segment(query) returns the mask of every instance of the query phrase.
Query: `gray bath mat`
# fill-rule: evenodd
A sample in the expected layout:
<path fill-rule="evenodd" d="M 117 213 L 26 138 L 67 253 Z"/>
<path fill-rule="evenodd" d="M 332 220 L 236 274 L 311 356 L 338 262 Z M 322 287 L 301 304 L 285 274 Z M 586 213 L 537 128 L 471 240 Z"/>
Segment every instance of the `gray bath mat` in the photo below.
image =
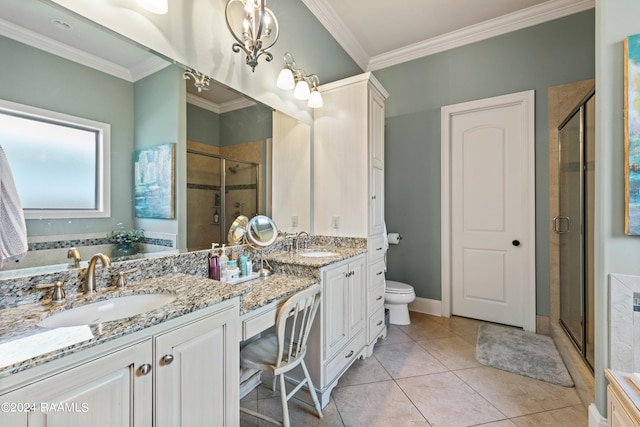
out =
<path fill-rule="evenodd" d="M 480 325 L 478 332 L 476 358 L 481 364 L 567 387 L 575 386 L 551 338 L 543 335 L 523 331 L 519 329 L 494 325 Z"/>

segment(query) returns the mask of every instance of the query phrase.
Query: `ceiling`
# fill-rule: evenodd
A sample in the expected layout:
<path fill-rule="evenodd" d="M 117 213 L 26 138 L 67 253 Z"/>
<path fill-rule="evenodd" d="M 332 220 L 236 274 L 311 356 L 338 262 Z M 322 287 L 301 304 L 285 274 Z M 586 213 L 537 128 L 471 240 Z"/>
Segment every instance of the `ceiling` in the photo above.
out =
<path fill-rule="evenodd" d="M 362 69 L 372 71 L 554 19 L 594 7 L 595 0 L 396 0 L 392 1 L 352 0 L 301 0 Z M 37 0 L 2 0 L 0 11 L 0 34 L 51 52 L 130 81 L 135 81 L 169 65 L 171 61 L 163 59 L 141 47 L 98 28 L 50 3 Z M 198 93 L 189 84 L 190 99 L 200 95 L 204 107 L 222 112 L 233 109 L 240 94 L 214 82 L 216 86 L 210 91 Z M 72 29 L 65 29 L 57 20 L 68 24 Z"/>
<path fill-rule="evenodd" d="M 395 0 L 391 1 L 353 0 L 301 0 L 362 69 L 372 71 L 491 37 L 565 16 L 595 7 L 595 0 Z"/>

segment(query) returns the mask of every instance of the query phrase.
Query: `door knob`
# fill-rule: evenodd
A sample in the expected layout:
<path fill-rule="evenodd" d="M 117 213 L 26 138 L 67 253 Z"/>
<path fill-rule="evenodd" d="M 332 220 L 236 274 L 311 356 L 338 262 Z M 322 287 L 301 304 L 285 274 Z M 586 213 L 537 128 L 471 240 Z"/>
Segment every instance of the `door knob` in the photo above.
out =
<path fill-rule="evenodd" d="M 513 240 L 512 243 L 513 246 L 518 247 L 520 245 L 520 241 L 518 240 Z"/>
<path fill-rule="evenodd" d="M 146 375 L 150 373 L 152 369 L 151 365 L 149 364 L 144 364 L 139 367 L 139 373 L 142 375 Z"/>

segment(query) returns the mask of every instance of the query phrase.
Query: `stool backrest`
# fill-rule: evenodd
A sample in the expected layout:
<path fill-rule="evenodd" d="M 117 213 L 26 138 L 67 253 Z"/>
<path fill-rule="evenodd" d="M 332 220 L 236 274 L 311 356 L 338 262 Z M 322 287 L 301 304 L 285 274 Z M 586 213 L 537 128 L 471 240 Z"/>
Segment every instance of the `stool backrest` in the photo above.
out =
<path fill-rule="evenodd" d="M 276 361 L 276 367 L 281 368 L 287 365 L 298 364 L 304 357 L 306 353 L 306 346 L 312 325 L 320 303 L 321 289 L 320 285 L 316 284 L 290 297 L 278 311 L 276 322 L 276 333 L 278 344 L 278 351 Z"/>

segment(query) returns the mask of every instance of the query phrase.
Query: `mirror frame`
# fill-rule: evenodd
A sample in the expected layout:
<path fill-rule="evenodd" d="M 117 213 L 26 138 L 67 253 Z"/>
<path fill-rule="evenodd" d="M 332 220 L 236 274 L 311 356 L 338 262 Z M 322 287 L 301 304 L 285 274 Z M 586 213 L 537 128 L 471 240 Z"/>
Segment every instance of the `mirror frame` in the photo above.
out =
<path fill-rule="evenodd" d="M 254 245 L 262 248 L 270 246 L 275 242 L 278 236 L 278 232 L 277 227 L 274 221 L 270 218 L 266 216 L 262 215 L 255 215 L 249 222 L 246 228 L 246 235 L 248 240 Z M 272 236 L 265 240 L 259 235 L 260 231 L 258 228 L 259 224 L 261 225 L 265 223 L 270 226 L 272 232 Z"/>

